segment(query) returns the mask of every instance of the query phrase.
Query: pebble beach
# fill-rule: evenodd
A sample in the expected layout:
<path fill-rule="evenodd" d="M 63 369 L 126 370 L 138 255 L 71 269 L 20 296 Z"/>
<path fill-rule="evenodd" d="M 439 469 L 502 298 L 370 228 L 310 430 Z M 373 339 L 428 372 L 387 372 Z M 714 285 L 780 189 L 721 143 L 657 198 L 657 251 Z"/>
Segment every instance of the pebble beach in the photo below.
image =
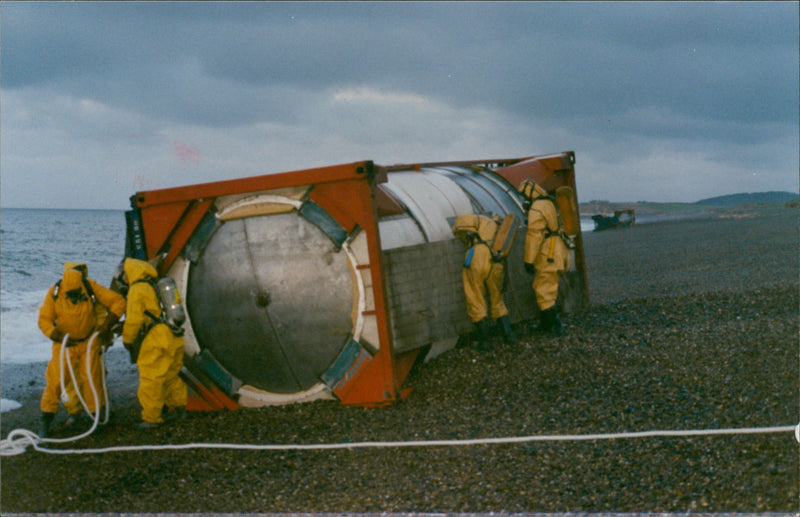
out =
<path fill-rule="evenodd" d="M 536 336 L 517 326 L 517 343 L 482 352 L 468 347 L 452 349 L 412 370 L 403 387 L 412 389 L 406 400 L 386 408 L 344 407 L 333 401 L 210 413 L 199 412 L 151 431 L 137 431 L 136 371 L 118 341 L 107 357 L 113 414 L 110 423 L 88 438 L 53 449 L 93 449 L 116 446 L 203 443 L 270 444 L 334 444 L 629 433 L 659 430 L 708 430 L 796 426 L 800 421 L 800 250 L 797 206 L 742 205 L 684 218 L 583 235 L 590 302 L 588 309 L 564 315 L 564 337 Z M 443 514 L 616 513 L 762 513 L 796 515 L 800 509 L 800 447 L 792 431 L 727 435 L 512 442 L 508 443 L 301 450 L 251 450 L 191 449 L 58 455 L 34 451 L 0 458 L 0 511 L 3 515 L 51 513 L 436 513 Z M 19 401 L 23 407 L 2 414 L 1 437 L 22 426 L 36 431 L 45 364 L 2 364 L 0 383 L 3 398 Z M 75 434 L 57 425 L 55 438 Z"/>

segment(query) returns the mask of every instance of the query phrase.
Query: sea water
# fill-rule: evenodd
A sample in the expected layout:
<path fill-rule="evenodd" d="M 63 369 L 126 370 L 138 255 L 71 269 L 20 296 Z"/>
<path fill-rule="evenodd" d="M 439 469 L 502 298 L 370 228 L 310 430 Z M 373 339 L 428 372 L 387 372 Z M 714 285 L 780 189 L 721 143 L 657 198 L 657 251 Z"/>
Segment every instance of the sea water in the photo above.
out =
<path fill-rule="evenodd" d="M 125 239 L 125 211 L 91 210 L 13 209 L 2 208 L 0 212 L 0 361 L 5 365 L 16 363 L 29 363 L 50 360 L 51 342 L 38 328 L 38 311 L 50 287 L 60 278 L 65 261 L 85 263 L 88 267 L 90 277 L 105 286 L 109 285 L 115 269 L 124 255 Z M 1 410 L 6 411 L 19 407 L 18 402 L 2 399 Z"/>
<path fill-rule="evenodd" d="M 124 256 L 125 238 L 125 222 L 124 211 L 94 210 L 2 209 L 0 213 L 0 361 L 4 363 L 25 363 L 49 360 L 51 344 L 38 327 L 38 311 L 50 287 L 60 278 L 66 261 L 85 263 L 88 267 L 89 277 L 106 286 L 110 284 L 115 269 Z"/>

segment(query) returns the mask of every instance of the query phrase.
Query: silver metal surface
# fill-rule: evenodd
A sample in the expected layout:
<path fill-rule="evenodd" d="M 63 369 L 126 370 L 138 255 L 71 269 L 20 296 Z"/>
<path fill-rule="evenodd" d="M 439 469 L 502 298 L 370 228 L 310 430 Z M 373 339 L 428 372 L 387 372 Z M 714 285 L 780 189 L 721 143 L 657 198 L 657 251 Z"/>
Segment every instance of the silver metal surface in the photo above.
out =
<path fill-rule="evenodd" d="M 412 217 L 416 220 L 423 232 L 427 241 L 431 242 L 449 239 L 453 238 L 450 225 L 448 219 L 459 214 L 473 213 L 473 207 L 468 197 L 461 188 L 452 181 L 439 174 L 428 174 L 411 171 L 409 172 L 393 172 L 388 175 L 388 182 L 383 186 L 407 207 Z"/>
<path fill-rule="evenodd" d="M 225 222 L 211 238 L 202 256 L 190 269 L 187 290 L 187 307 L 199 346 L 210 350 L 223 366 L 244 383 L 273 393 L 292 393 L 304 390 L 318 383 L 320 376 L 335 359 L 347 341 L 352 328 L 353 287 L 345 252 L 337 251 L 331 240 L 318 228 L 294 212 L 256 216 Z"/>

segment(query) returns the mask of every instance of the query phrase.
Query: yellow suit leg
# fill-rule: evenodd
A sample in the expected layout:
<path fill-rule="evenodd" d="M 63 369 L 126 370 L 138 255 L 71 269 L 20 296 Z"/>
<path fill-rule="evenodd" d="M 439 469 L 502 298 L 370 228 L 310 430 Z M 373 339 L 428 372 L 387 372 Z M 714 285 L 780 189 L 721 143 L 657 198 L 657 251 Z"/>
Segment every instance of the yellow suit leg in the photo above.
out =
<path fill-rule="evenodd" d="M 539 309 L 543 311 L 548 309 L 556 303 L 558 293 L 559 273 L 558 271 L 551 270 L 537 271 L 533 283 L 533 288 L 535 292 Z"/>
<path fill-rule="evenodd" d="M 469 267 L 462 268 L 462 278 L 466 300 L 467 308 L 467 312 L 472 322 L 476 323 L 487 317 L 488 313 L 486 302 L 486 290 L 485 281 L 489 276 L 491 265 L 488 247 L 484 245 L 478 245 L 474 247 L 473 255 Z"/>
<path fill-rule="evenodd" d="M 188 397 L 187 388 L 183 380 L 179 377 L 179 373 L 183 365 L 184 349 L 184 341 L 182 337 L 178 337 L 172 336 L 172 341 L 169 352 L 170 359 L 170 366 L 167 373 L 167 379 L 165 383 L 165 405 L 172 408 L 186 406 Z"/>
<path fill-rule="evenodd" d="M 94 413 L 99 408 L 103 408 L 105 404 L 102 382 L 102 370 L 103 366 L 102 362 L 101 345 L 98 339 L 92 344 L 90 368 L 88 373 L 86 367 L 86 354 L 88 351 L 88 342 L 82 345 L 85 347 L 80 359 L 80 385 L 81 393 L 90 411 Z M 100 404 L 97 404 L 89 381 L 90 376 Z"/>
<path fill-rule="evenodd" d="M 502 293 L 502 288 L 504 277 L 504 264 L 501 262 L 492 262 L 490 273 L 486 282 L 491 308 L 491 318 L 496 319 L 508 315 L 508 310 L 503 300 Z"/>
<path fill-rule="evenodd" d="M 186 387 L 182 380 L 177 375 L 182 365 L 183 351 L 182 340 L 176 340 L 166 325 L 160 324 L 153 328 L 142 344 L 137 364 L 139 371 L 140 383 L 137 393 L 142 409 L 142 419 L 147 422 L 156 423 L 163 423 L 162 409 L 165 404 L 172 405 L 175 401 L 177 406 L 182 406 L 186 404 Z"/>
<path fill-rule="evenodd" d="M 82 380 L 81 373 L 85 368 L 84 355 L 80 353 L 79 345 L 68 348 L 64 360 L 68 359 L 72 365 L 75 376 L 76 383 L 73 383 L 72 376 L 69 371 L 69 366 L 64 363 L 65 389 L 69 400 L 63 404 L 68 414 L 72 415 L 82 413 L 83 407 L 78 396 L 78 390 L 82 389 L 81 384 Z M 59 382 L 60 389 L 60 378 L 55 382 Z M 83 395 L 83 391 L 79 391 Z M 86 401 L 85 395 L 84 400 Z"/>
<path fill-rule="evenodd" d="M 60 343 L 54 342 L 52 345 L 51 358 L 47 366 L 45 373 L 46 384 L 41 397 L 40 406 L 41 411 L 47 413 L 56 413 L 59 408 L 61 390 L 60 383 L 60 351 L 61 347 Z"/>
<path fill-rule="evenodd" d="M 94 399 L 89 392 L 91 391 L 88 386 L 85 371 L 85 344 L 80 344 L 73 347 L 69 347 L 65 356 L 65 360 L 69 360 L 73 367 L 78 384 L 73 384 L 68 365 L 64 364 L 65 388 L 69 400 L 63 404 L 68 414 L 76 414 L 82 412 L 82 406 L 75 390 L 80 389 L 89 409 L 94 410 Z M 40 406 L 41 412 L 56 413 L 59 408 L 61 392 L 61 343 L 53 343 L 51 357 L 45 373 L 46 385 L 41 398 Z"/>
<path fill-rule="evenodd" d="M 63 404 L 68 414 L 72 415 L 80 413 L 83 409 L 79 399 L 75 388 L 71 380 L 65 379 L 65 387 L 69 400 Z M 69 375 L 66 377 L 69 378 Z"/>

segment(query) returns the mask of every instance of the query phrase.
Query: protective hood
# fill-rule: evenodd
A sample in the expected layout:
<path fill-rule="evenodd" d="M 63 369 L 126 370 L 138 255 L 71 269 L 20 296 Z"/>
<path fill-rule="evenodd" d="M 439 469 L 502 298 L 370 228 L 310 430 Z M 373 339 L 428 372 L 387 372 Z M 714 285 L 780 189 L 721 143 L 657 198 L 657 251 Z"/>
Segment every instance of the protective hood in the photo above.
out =
<path fill-rule="evenodd" d="M 142 260 L 131 258 L 125 258 L 124 269 L 129 285 L 131 285 L 135 282 L 144 279 L 145 277 L 158 278 L 158 273 L 154 266 L 147 262 Z"/>
<path fill-rule="evenodd" d="M 66 261 L 64 265 L 64 269 L 62 270 L 66 273 L 69 270 L 76 270 L 83 273 L 84 276 L 88 278 L 88 267 L 85 263 Z"/>
<path fill-rule="evenodd" d="M 70 268 L 69 269 L 65 268 L 60 285 L 60 290 L 65 293 L 68 293 L 76 289 L 80 290 L 84 290 L 83 279 L 82 273 L 78 270 Z"/>
<path fill-rule="evenodd" d="M 525 198 L 530 200 L 534 200 L 542 196 L 547 196 L 547 191 L 537 183 L 531 180 L 525 180 L 519 184 L 518 190 Z"/>
<path fill-rule="evenodd" d="M 53 301 L 51 324 L 53 328 L 57 327 L 63 332 L 68 334 L 78 342 L 88 338 L 95 326 L 97 320 L 94 301 L 85 278 L 86 265 L 72 262 L 66 262 L 60 283 L 57 288 L 57 295 Z M 40 322 L 40 328 L 45 329 Z M 54 286 L 54 295 L 57 287 Z"/>

